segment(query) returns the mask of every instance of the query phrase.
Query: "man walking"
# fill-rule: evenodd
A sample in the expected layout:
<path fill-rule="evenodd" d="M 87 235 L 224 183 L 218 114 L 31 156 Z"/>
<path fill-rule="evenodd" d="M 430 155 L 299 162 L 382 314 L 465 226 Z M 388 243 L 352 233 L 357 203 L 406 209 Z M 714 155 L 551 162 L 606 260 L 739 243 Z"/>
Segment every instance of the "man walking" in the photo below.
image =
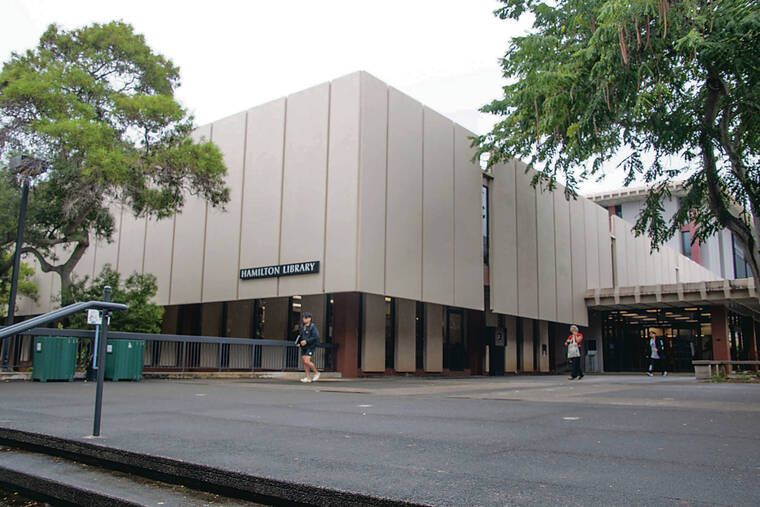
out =
<path fill-rule="evenodd" d="M 661 371 L 663 376 L 667 376 L 667 372 L 665 368 L 665 348 L 664 339 L 657 337 L 655 330 L 649 330 L 649 336 L 648 353 L 647 357 L 649 360 L 649 368 L 647 374 L 649 377 L 653 376 L 655 370 Z"/>
<path fill-rule="evenodd" d="M 301 351 L 301 356 L 304 364 L 305 376 L 300 382 L 307 383 L 318 380 L 321 375 L 313 363 L 312 360 L 316 347 L 320 340 L 318 329 L 312 322 L 312 315 L 308 312 L 303 312 L 302 323 L 298 344 Z M 310 370 L 314 372 L 313 378 L 310 378 Z"/>

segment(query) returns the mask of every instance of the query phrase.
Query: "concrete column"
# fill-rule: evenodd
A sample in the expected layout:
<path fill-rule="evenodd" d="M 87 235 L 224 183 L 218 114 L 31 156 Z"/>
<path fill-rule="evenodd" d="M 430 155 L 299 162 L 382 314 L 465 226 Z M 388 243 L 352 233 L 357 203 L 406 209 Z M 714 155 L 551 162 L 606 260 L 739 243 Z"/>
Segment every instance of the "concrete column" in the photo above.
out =
<path fill-rule="evenodd" d="M 443 343 L 444 321 L 444 309 L 442 305 L 429 303 L 425 303 L 425 329 L 424 366 L 424 371 L 429 372 L 441 372 L 443 369 Z"/>
<path fill-rule="evenodd" d="M 534 371 L 533 364 L 533 327 L 535 323 L 534 319 L 522 318 L 522 364 L 519 370 L 526 372 L 530 372 Z"/>
<path fill-rule="evenodd" d="M 362 339 L 362 364 L 361 368 L 363 372 L 385 372 L 385 300 L 383 296 L 371 294 L 363 294 L 364 301 L 363 316 L 364 317 Z"/>
<path fill-rule="evenodd" d="M 518 369 L 517 364 L 517 324 L 516 317 L 512 316 L 505 316 L 506 337 L 505 358 L 505 372 L 517 372 Z"/>
<path fill-rule="evenodd" d="M 742 317 L 741 322 L 741 327 L 743 338 L 747 352 L 747 360 L 754 361 L 758 361 L 758 352 L 754 320 L 750 317 Z M 757 370 L 757 366 L 752 369 Z"/>
<path fill-rule="evenodd" d="M 333 341 L 337 346 L 336 369 L 343 377 L 350 378 L 358 376 L 358 343 L 359 321 L 359 293 L 338 293 L 333 296 Z"/>
<path fill-rule="evenodd" d="M 727 309 L 723 306 L 713 306 L 711 309 L 711 322 L 712 336 L 713 360 L 731 360 Z"/>
<path fill-rule="evenodd" d="M 399 372 L 414 372 L 416 360 L 416 302 L 404 299 L 396 299 L 396 306 L 395 354 L 394 362 L 395 370 Z"/>
<path fill-rule="evenodd" d="M 549 359 L 549 325 L 548 321 L 542 321 L 538 321 L 539 329 L 539 372 L 550 372 Z"/>

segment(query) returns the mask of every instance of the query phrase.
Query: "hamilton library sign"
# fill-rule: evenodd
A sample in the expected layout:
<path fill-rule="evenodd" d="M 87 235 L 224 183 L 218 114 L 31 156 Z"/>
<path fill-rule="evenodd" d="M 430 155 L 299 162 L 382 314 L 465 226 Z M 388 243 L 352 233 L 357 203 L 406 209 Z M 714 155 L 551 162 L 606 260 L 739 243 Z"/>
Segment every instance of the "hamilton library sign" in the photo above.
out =
<path fill-rule="evenodd" d="M 293 275 L 319 273 L 320 261 L 309 261 L 305 262 L 250 268 L 241 269 L 239 277 L 243 280 L 277 277 Z"/>

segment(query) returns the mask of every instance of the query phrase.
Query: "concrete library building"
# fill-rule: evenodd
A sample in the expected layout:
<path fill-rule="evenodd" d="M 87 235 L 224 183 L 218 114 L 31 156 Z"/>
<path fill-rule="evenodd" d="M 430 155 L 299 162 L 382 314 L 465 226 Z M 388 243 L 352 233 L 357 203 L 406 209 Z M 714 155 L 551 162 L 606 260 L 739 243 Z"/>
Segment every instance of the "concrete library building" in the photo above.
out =
<path fill-rule="evenodd" d="M 366 72 L 356 72 L 199 127 L 194 136 L 211 140 L 223 151 L 232 198 L 223 212 L 200 200 L 190 197 L 180 216 L 158 221 L 136 219 L 128 209 L 117 210 L 115 241 L 90 248 L 78 266 L 78 275 L 97 275 L 107 263 L 125 275 L 135 272 L 153 273 L 158 279 L 157 303 L 165 307 L 163 334 L 294 341 L 302 311 L 312 312 L 323 342 L 336 346 L 329 366 L 346 377 L 380 374 L 452 374 L 471 375 L 560 371 L 568 366 L 563 344 L 573 323 L 584 333 L 584 362 L 588 371 L 620 371 L 642 369 L 646 331 L 654 329 L 669 342 L 674 370 L 691 368 L 691 359 L 757 356 L 758 299 L 751 279 L 727 280 L 668 247 L 650 253 L 648 239 L 635 237 L 631 224 L 588 199 L 566 199 L 562 191 L 544 192 L 531 186 L 525 164 L 517 159 L 485 171 L 474 160 L 469 131 Z M 19 313 L 30 315 L 48 311 L 54 304 L 58 280 L 38 270 L 39 302 L 23 301 Z M 254 356 L 230 346 L 226 366 L 243 370 L 262 367 Z M 165 345 L 154 361 L 172 361 L 178 351 Z M 195 365 L 204 366 L 202 352 Z"/>

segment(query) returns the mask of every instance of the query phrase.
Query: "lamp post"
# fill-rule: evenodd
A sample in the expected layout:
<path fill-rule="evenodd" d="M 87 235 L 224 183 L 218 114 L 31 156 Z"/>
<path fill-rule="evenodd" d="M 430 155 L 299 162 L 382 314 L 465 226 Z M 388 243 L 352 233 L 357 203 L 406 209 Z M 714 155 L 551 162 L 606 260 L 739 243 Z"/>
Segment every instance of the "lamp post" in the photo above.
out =
<path fill-rule="evenodd" d="M 29 178 L 24 176 L 18 223 L 10 291 L 8 306 L 8 313 L 6 325 L 11 326 L 14 322 L 16 297 L 17 293 L 18 275 L 20 268 L 20 260 L 23 241 L 24 225 L 28 200 L 29 184 Z M 10 337 L 2 341 L 2 345 L 0 371 L 9 371 L 9 359 Z M 11 170 L 19 168 L 23 165 L 24 156 L 17 156 L 12 158 L 9 167 Z"/>

